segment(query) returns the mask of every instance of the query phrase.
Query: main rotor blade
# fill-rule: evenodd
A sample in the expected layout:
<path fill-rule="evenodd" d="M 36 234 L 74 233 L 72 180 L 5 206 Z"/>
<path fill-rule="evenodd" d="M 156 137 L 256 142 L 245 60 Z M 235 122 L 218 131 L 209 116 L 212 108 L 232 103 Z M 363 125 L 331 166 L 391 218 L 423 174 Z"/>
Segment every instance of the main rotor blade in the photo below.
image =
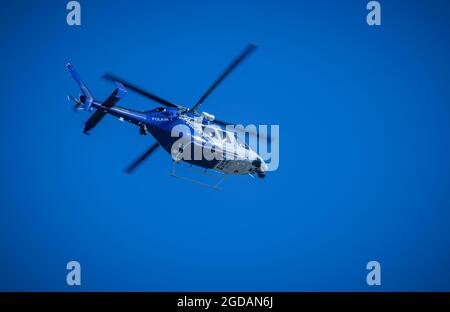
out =
<path fill-rule="evenodd" d="M 159 143 L 155 143 L 144 153 L 137 159 L 128 167 L 126 169 L 126 173 L 130 174 L 131 173 L 135 170 L 135 168 L 143 162 L 148 156 L 154 152 L 159 145 Z"/>
<path fill-rule="evenodd" d="M 231 72 L 231 71 L 239 65 L 256 47 L 255 45 L 251 44 L 247 46 L 247 47 L 228 67 L 222 74 L 209 88 L 191 110 L 192 111 L 197 111 L 203 102 L 210 94 Z"/>
<path fill-rule="evenodd" d="M 271 137 L 272 136 L 268 134 L 264 135 L 257 133 L 259 132 L 252 131 L 248 131 L 249 134 L 258 137 L 256 138 L 267 139 L 270 141 L 272 140 Z M 228 125 L 234 125 L 233 123 L 229 123 L 218 119 L 213 119 L 215 120 L 212 122 L 225 127 Z M 236 131 L 242 132 L 246 132 L 245 130 L 240 127 L 235 127 Z"/>
<path fill-rule="evenodd" d="M 177 108 L 178 108 L 182 107 L 178 105 L 161 98 L 132 84 L 112 74 L 108 73 L 103 76 L 104 79 L 115 82 L 120 82 L 127 88 L 135 92 L 151 99 L 163 105 L 170 107 Z"/>

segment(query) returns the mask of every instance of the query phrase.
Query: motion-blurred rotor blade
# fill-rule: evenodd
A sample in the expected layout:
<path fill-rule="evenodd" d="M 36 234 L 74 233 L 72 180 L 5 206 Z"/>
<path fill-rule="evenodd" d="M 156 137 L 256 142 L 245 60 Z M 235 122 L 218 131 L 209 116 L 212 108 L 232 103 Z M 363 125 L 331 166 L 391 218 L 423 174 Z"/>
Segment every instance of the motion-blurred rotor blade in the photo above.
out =
<path fill-rule="evenodd" d="M 259 132 L 251 131 L 246 131 L 241 127 L 235 127 L 236 130 L 240 132 L 245 132 L 250 133 L 248 134 L 258 137 L 256 138 L 267 139 L 270 141 L 272 140 L 270 135 L 268 134 L 264 135 L 257 133 Z M 215 118 L 213 122 L 217 124 L 225 127 L 228 125 L 236 125 L 233 123 L 231 123 L 223 121 Z"/>
<path fill-rule="evenodd" d="M 104 79 L 115 82 L 119 82 L 123 84 L 125 87 L 153 100 L 163 105 L 170 107 L 176 108 L 180 108 L 182 107 L 178 105 L 161 98 L 132 84 L 112 74 L 108 73 L 103 76 Z"/>
<path fill-rule="evenodd" d="M 222 74 L 209 88 L 191 110 L 192 111 L 197 111 L 203 102 L 210 94 L 227 76 L 235 68 L 257 47 L 251 43 L 226 69 Z"/>
<path fill-rule="evenodd" d="M 141 164 L 148 156 L 154 152 L 159 145 L 159 143 L 155 143 L 144 153 L 128 167 L 127 166 L 126 173 L 128 173 L 129 174 L 133 172 L 137 166 Z"/>

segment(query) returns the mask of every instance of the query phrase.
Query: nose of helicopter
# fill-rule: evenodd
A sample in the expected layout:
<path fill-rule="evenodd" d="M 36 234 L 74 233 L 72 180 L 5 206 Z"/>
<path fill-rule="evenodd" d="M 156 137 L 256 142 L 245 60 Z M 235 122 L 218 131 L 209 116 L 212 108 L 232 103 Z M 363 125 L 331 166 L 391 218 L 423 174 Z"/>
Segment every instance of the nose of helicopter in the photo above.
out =
<path fill-rule="evenodd" d="M 268 166 L 262 159 L 263 158 L 259 158 L 261 159 L 261 166 L 260 167 L 261 171 L 266 172 L 268 170 Z"/>
<path fill-rule="evenodd" d="M 261 157 L 255 153 L 255 159 L 252 163 L 252 165 L 256 167 L 257 171 L 264 173 L 268 170 L 268 166 L 267 165 Z"/>

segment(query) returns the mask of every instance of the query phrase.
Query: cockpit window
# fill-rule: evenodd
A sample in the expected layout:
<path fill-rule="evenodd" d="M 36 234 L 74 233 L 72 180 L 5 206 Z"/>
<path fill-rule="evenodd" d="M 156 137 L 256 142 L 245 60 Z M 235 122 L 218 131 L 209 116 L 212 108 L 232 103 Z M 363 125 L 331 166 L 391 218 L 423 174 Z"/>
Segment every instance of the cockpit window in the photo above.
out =
<path fill-rule="evenodd" d="M 160 107 L 159 107 L 154 110 L 157 112 L 163 112 L 167 109 Z"/>

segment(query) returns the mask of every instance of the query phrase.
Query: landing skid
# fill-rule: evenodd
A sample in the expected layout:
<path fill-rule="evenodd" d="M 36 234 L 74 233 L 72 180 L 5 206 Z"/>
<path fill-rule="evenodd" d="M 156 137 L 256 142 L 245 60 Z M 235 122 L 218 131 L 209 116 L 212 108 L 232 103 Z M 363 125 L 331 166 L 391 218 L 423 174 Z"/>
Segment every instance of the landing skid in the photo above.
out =
<path fill-rule="evenodd" d="M 188 177 L 176 174 L 176 168 L 180 163 L 174 161 L 172 165 L 172 169 L 169 173 L 170 176 L 204 187 L 214 189 L 219 191 L 222 189 L 219 187 L 226 178 L 226 176 L 222 174 L 218 173 L 213 173 L 207 169 L 203 170 L 198 169 L 194 168 L 192 164 L 189 164 L 188 170 L 197 174 L 201 174 L 202 175 L 207 176 L 215 180 L 215 183 L 209 183 L 198 180 Z"/>

